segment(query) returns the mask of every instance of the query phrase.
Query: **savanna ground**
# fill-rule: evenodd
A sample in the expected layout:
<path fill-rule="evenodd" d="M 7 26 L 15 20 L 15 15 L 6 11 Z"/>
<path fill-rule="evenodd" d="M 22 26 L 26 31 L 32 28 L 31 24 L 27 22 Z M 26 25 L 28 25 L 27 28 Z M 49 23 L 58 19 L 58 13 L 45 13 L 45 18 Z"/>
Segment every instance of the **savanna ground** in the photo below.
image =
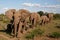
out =
<path fill-rule="evenodd" d="M 58 25 L 60 25 L 60 20 L 53 20 L 53 21 L 45 25 L 40 26 L 42 25 L 39 26 L 38 24 L 36 28 L 39 28 L 44 31 L 43 35 L 42 36 L 38 36 L 35 38 L 33 39 L 38 40 L 60 40 L 60 38 L 51 38 L 46 35 L 48 35 L 53 32 L 59 32 L 60 34 L 60 28 L 57 28 Z M 10 40 L 14 39 L 10 37 L 12 36 L 3 31 L 6 30 L 3 28 L 6 28 L 6 23 L 3 23 L 1 20 L 0 25 L 0 40 L 7 40 L 12 39 Z M 21 40 L 27 40 L 24 36 L 26 35 L 24 34 L 21 38 Z"/>

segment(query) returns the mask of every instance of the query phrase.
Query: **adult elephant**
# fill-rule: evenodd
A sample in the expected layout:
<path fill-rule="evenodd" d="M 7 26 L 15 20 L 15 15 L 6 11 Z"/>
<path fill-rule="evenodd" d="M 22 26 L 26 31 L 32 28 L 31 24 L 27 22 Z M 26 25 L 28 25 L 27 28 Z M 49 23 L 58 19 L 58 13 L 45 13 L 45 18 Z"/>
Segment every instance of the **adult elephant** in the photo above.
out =
<path fill-rule="evenodd" d="M 40 22 L 40 15 L 36 12 L 32 12 L 30 16 L 30 21 L 33 27 Z"/>
<path fill-rule="evenodd" d="M 15 30 L 14 31 L 15 32 L 15 37 L 16 35 L 19 36 L 20 31 L 25 27 L 25 24 L 24 23 L 27 23 L 25 22 L 26 17 L 29 15 L 30 12 L 28 11 L 29 10 L 21 9 L 17 11 L 16 14 L 14 14 L 15 20 L 14 20 L 14 28 Z M 18 30 L 18 32 L 17 31 Z M 18 34 L 17 33 L 18 33 Z"/>
<path fill-rule="evenodd" d="M 48 13 L 47 16 L 49 19 L 49 21 L 53 20 L 53 14 L 52 13 Z"/>
<path fill-rule="evenodd" d="M 16 11 L 15 9 L 10 9 L 5 12 L 5 14 L 7 18 L 10 19 L 10 23 L 7 25 L 7 28 L 11 30 L 11 33 L 13 33 L 14 30 L 13 28 L 14 28 L 14 15 Z M 11 26 L 9 27 L 9 25 Z M 11 28 L 11 29 L 10 28 Z"/>
<path fill-rule="evenodd" d="M 48 23 L 49 22 L 49 18 L 45 15 L 42 15 L 41 18 L 41 25 L 44 24 Z"/>

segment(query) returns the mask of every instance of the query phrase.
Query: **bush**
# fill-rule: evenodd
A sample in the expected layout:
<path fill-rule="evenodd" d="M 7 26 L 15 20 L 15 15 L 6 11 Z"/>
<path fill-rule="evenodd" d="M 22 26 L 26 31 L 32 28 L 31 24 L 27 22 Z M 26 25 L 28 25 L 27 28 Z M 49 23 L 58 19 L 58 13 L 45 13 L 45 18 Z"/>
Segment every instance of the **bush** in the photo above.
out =
<path fill-rule="evenodd" d="M 45 12 L 41 11 L 36 12 L 41 16 L 44 14 L 44 13 Z"/>
<path fill-rule="evenodd" d="M 28 34 L 24 37 L 28 39 L 33 39 L 34 37 L 35 36 L 40 35 L 40 36 L 45 32 L 39 29 L 35 29 L 33 30 Z"/>
<path fill-rule="evenodd" d="M 60 37 L 60 33 L 56 32 L 54 32 L 50 34 L 49 37 L 55 38 L 59 38 Z"/>
<path fill-rule="evenodd" d="M 55 14 L 54 17 L 54 19 L 60 19 L 60 14 Z"/>

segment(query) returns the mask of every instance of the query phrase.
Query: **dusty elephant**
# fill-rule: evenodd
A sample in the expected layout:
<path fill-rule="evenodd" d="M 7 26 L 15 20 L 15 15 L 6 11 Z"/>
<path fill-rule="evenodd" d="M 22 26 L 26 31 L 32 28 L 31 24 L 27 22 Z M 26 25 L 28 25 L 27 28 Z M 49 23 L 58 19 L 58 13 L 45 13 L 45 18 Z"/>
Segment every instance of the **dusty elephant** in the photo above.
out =
<path fill-rule="evenodd" d="M 30 17 L 30 21 L 33 27 L 34 26 L 39 23 L 37 22 L 40 22 L 41 18 L 40 20 L 40 15 L 36 12 L 32 12 L 34 13 L 31 13 Z"/>
<path fill-rule="evenodd" d="M 42 15 L 41 18 L 41 25 L 44 24 L 48 23 L 49 22 L 49 18 L 45 15 Z"/>

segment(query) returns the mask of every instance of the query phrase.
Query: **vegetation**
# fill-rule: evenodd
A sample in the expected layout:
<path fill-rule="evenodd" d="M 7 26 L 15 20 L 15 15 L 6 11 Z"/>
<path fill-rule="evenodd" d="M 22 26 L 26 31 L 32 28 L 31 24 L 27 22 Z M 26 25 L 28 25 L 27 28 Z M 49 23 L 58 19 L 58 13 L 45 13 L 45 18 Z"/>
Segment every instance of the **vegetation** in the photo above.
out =
<path fill-rule="evenodd" d="M 9 20 L 4 14 L 0 14 L 0 21 L 2 21 L 4 23 L 8 23 L 9 21 Z"/>
<path fill-rule="evenodd" d="M 45 32 L 39 29 L 35 29 L 30 32 L 30 33 L 25 36 L 25 38 L 29 39 L 33 39 L 35 35 L 36 36 L 40 35 L 40 36 Z"/>
<path fill-rule="evenodd" d="M 54 19 L 60 19 L 60 14 L 54 14 Z"/>
<path fill-rule="evenodd" d="M 56 38 L 60 38 L 60 33 L 56 32 L 52 32 L 49 36 L 49 37 Z"/>

